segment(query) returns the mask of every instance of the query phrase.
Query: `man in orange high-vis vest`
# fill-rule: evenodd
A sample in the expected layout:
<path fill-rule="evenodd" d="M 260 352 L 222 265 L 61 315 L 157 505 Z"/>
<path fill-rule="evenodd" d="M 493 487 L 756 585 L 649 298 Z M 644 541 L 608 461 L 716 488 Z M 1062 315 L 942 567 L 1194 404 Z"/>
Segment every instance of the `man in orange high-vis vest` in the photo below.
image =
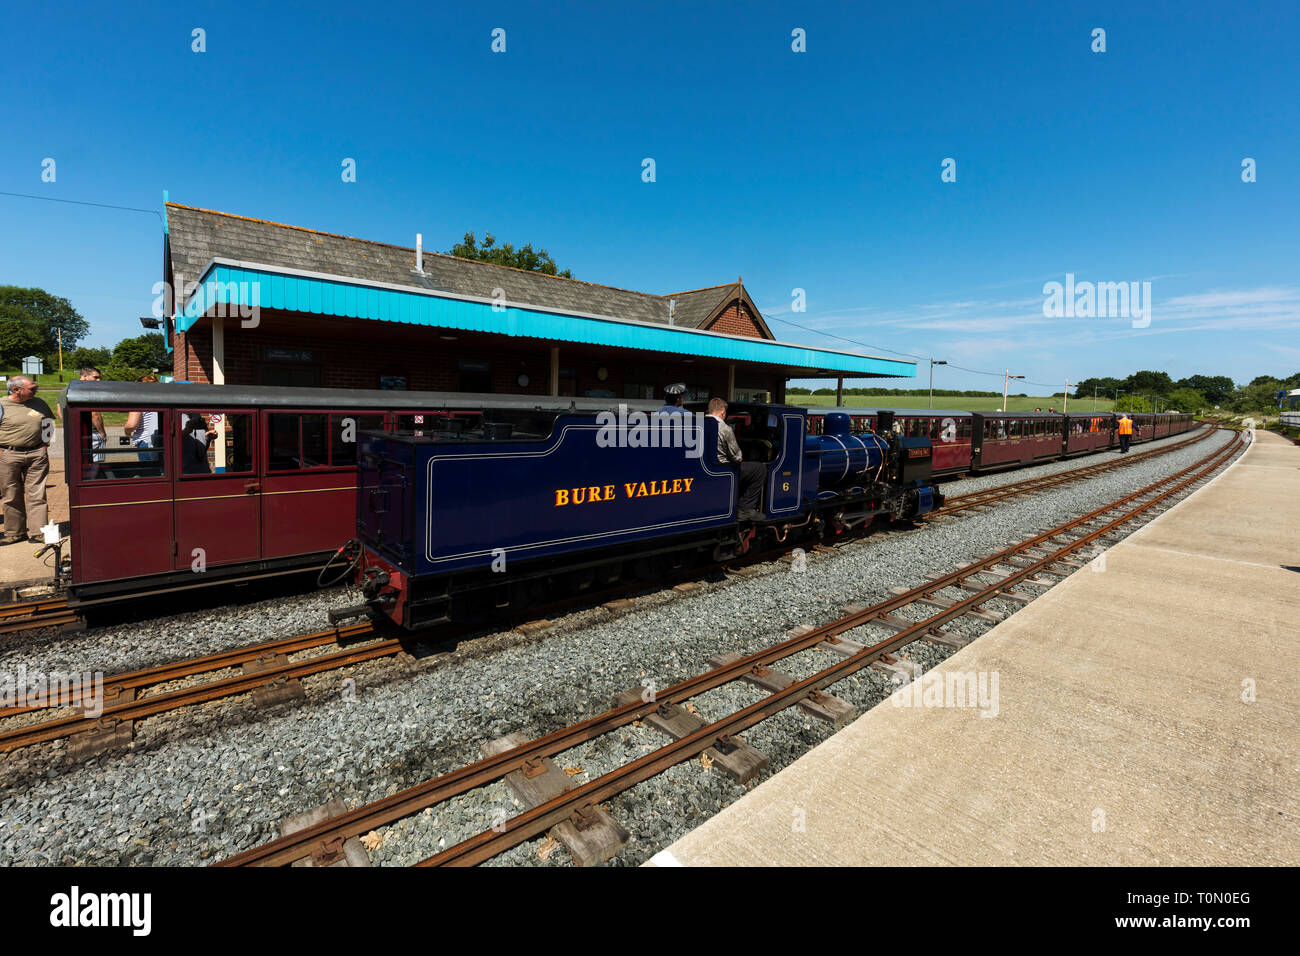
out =
<path fill-rule="evenodd" d="M 1133 431 L 1133 422 L 1126 413 L 1120 419 L 1118 425 L 1118 434 L 1121 453 L 1127 453 Z"/>

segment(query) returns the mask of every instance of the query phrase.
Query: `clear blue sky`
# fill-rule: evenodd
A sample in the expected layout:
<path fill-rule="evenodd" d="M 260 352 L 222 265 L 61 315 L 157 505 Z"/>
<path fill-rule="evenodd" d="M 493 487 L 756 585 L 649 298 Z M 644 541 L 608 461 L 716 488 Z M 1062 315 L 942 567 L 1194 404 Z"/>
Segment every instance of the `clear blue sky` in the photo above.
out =
<path fill-rule="evenodd" d="M 880 353 L 888 349 L 1051 383 L 1149 368 L 1250 378 L 1300 370 L 1300 96 L 1300 5 L 1292 3 L 759 4 L 362 4 L 126 3 L 8 5 L 2 20 L 0 190 L 158 210 L 163 188 L 178 202 L 390 242 L 447 250 L 468 229 L 545 247 L 580 279 L 660 293 L 718 284 L 741 274 L 779 339 Z M 162 265 L 159 216 L 0 196 L 0 283 L 39 286 L 70 299 L 92 324 L 91 345 L 138 333 Z M 1069 272 L 1080 282 L 1151 281 L 1151 325 L 1139 330 L 1126 318 L 1044 318 L 1042 285 Z M 936 385 L 1000 389 L 1002 379 L 943 368 Z M 340 181 L 343 158 L 357 159 L 358 182 Z M 957 182 L 941 183 L 941 160 L 957 160 Z M 491 30 L 506 29 L 506 53 L 491 53 Z M 207 53 L 191 52 L 191 29 L 205 29 Z M 57 160 L 57 182 L 41 182 L 43 158 Z M 641 182 L 642 158 L 656 160 L 657 182 Z M 1242 183 L 1242 158 L 1257 161 L 1257 182 Z M 807 312 L 791 312 L 792 289 L 806 289 Z M 791 51 L 793 29 L 806 30 L 806 54 Z M 1106 29 L 1106 53 L 1091 52 L 1095 27 Z"/>

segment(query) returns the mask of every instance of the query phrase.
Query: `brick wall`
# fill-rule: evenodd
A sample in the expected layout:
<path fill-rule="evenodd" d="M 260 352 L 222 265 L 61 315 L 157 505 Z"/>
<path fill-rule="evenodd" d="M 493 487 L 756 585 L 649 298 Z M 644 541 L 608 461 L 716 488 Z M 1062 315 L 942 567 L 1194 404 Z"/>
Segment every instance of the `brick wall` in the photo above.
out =
<path fill-rule="evenodd" d="M 709 331 L 763 338 L 763 333 L 754 320 L 748 309 L 738 298 L 730 304 L 707 328 Z"/>

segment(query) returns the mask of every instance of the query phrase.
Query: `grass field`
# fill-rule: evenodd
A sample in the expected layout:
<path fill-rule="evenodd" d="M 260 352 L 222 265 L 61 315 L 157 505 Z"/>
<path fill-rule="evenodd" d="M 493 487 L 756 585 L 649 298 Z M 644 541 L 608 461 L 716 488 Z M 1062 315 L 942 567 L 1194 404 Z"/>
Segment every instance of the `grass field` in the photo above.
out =
<path fill-rule="evenodd" d="M 907 392 L 892 396 L 844 396 L 844 405 L 851 407 L 882 408 L 927 408 L 928 393 Z M 984 397 L 935 397 L 933 407 L 937 409 L 968 411 L 989 411 L 1001 409 L 1002 398 Z M 1052 407 L 1063 411 L 1060 398 L 1028 397 L 1012 397 L 1007 398 L 1008 412 L 1031 411 L 1040 407 L 1045 411 Z M 834 406 L 834 395 L 810 396 L 797 395 L 788 397 L 791 404 L 803 405 Z M 1092 397 L 1084 399 L 1071 399 L 1068 410 L 1075 412 L 1091 412 L 1094 407 Z M 1095 408 L 1099 411 L 1108 412 L 1113 409 L 1114 401 L 1098 397 Z"/>

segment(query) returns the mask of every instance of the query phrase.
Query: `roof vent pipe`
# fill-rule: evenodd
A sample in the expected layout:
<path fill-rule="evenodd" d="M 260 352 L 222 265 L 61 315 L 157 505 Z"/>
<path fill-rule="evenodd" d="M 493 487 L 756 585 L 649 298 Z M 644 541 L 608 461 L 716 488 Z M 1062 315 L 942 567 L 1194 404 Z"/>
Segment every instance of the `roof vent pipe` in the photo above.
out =
<path fill-rule="evenodd" d="M 416 242 L 416 261 L 415 272 L 422 275 L 424 274 L 423 266 L 422 239 L 422 234 L 417 233 Z"/>

